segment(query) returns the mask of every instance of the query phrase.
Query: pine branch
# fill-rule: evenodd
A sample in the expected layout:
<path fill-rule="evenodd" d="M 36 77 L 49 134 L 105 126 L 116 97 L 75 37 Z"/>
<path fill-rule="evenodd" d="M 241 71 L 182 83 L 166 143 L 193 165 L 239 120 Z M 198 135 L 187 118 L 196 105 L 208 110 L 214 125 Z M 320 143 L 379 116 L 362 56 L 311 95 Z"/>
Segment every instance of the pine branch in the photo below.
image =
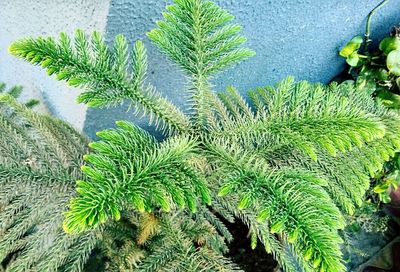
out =
<path fill-rule="evenodd" d="M 212 249 L 207 241 L 199 246 L 197 238 L 201 232 L 208 233 L 207 237 L 211 237 L 209 232 L 214 230 L 211 228 L 203 228 L 198 224 L 205 225 L 203 221 L 191 221 L 187 215 L 179 216 L 175 214 L 172 216 L 161 216 L 160 221 L 162 228 L 162 242 L 138 267 L 137 271 L 210 271 L 241 271 L 236 265 L 215 250 Z"/>
<path fill-rule="evenodd" d="M 10 48 L 11 53 L 43 67 L 71 85 L 87 88 L 78 99 L 90 106 L 105 106 L 128 99 L 136 109 L 149 113 L 151 120 L 173 136 L 161 142 L 131 123 L 119 121 L 116 128 L 97 133 L 101 140 L 90 144 L 92 152 L 84 157 L 86 163 L 80 173 L 81 155 L 86 152 L 85 139 L 64 123 L 45 116 L 39 116 L 16 104 L 9 94 L 0 98 L 0 260 L 10 260 L 7 266 L 17 270 L 80 270 L 89 253 L 97 243 L 106 259 L 112 256 L 116 259 L 108 262 L 105 267 L 141 271 L 238 271 L 238 267 L 223 255 L 232 236 L 214 211 L 231 222 L 238 218 L 249 227 L 251 245 L 254 249 L 259 241 L 273 255 L 285 271 L 344 271 L 339 230 L 345 227 L 344 213 L 352 213 L 362 201 L 372 176 L 400 149 L 400 125 L 398 114 L 385 109 L 366 94 L 357 92 L 348 84 L 326 86 L 295 81 L 289 77 L 275 86 L 259 88 L 249 93 L 252 106 L 232 87 L 217 95 L 211 89 L 210 79 L 218 72 L 252 55 L 253 51 L 241 47 L 245 40 L 239 33 L 240 27 L 230 23 L 234 17 L 209 0 L 175 0 L 163 15 L 164 19 L 147 35 L 173 61 L 185 71 L 189 78 L 192 108 L 191 119 L 155 92 L 153 87 L 145 82 L 147 66 L 146 52 L 141 42 L 136 42 L 130 54 L 125 39 L 117 35 L 112 54 L 97 32 L 90 39 L 79 30 L 72 43 L 67 35 L 61 34 L 59 41 L 41 38 L 17 41 Z M 71 182 L 77 178 L 77 195 L 72 200 L 64 221 L 64 230 L 78 235 L 63 235 L 59 226 L 66 202 L 74 195 Z M 45 252 L 37 254 L 47 232 L 55 237 Z M 11 92 L 17 97 L 18 89 Z M 97 241 L 98 232 L 103 240 Z M 110 218 L 120 222 L 112 224 Z"/>
<path fill-rule="evenodd" d="M 2 82 L 0 82 L 0 94 L 3 93 L 5 93 L 15 98 L 16 99 L 18 99 L 23 91 L 23 87 L 19 85 L 14 86 L 12 87 L 8 90 L 6 90 L 6 84 Z M 40 101 L 35 99 L 29 99 L 25 104 L 25 106 L 29 108 L 33 108 L 34 107 L 40 103 Z"/>
<path fill-rule="evenodd" d="M 242 60 L 254 55 L 253 51 L 247 48 L 240 47 L 247 39 L 239 34 L 241 26 L 229 23 L 234 17 L 226 11 L 210 1 L 194 0 L 175 0 L 173 5 L 167 6 L 167 12 L 163 13 L 164 21 L 157 21 L 158 29 L 154 29 L 148 33 L 148 37 L 179 66 L 187 73 L 190 79 L 190 91 L 192 94 L 192 99 L 194 114 L 194 122 L 202 129 L 207 128 L 207 115 L 212 109 L 207 98 L 212 95 L 209 80 L 211 76 Z"/>
<path fill-rule="evenodd" d="M 334 157 L 339 152 L 345 152 L 372 140 L 382 138 L 385 132 L 385 126 L 378 116 L 365 113 L 363 108 L 351 105 L 352 101 L 339 93 L 335 92 L 326 92 L 325 88 L 318 85 L 314 86 L 305 82 L 295 83 L 291 77 L 282 82 L 274 89 L 267 88 L 259 90 L 264 107 L 260 109 L 255 117 L 251 117 L 251 112 L 243 105 L 238 104 L 237 98 L 225 95 L 223 101 L 226 108 L 230 112 L 232 117 L 226 121 L 222 120 L 219 126 L 211 132 L 211 137 L 223 138 L 227 141 L 234 141 L 251 146 L 255 142 L 258 148 L 276 148 L 284 145 L 299 150 L 310 156 L 313 160 L 317 160 L 317 150 L 322 149 Z"/>
<path fill-rule="evenodd" d="M 26 107 L 17 103 L 11 95 L 3 93 L 0 97 L 0 242 L 0 263 L 5 266 L 6 271 L 50 271 L 70 267 L 65 271 L 81 271 L 82 268 L 94 246 L 95 232 L 91 232 L 78 236 L 67 236 L 62 229 L 63 213 L 69 200 L 74 194 L 74 180 L 82 175 L 77 166 L 82 163 L 82 154 L 87 151 L 86 146 L 87 140 L 68 125 L 60 121 L 33 112 Z M 79 245 L 79 251 L 75 250 Z"/>
<path fill-rule="evenodd" d="M 129 100 L 136 112 L 141 111 L 149 115 L 156 126 L 170 133 L 179 132 L 188 132 L 189 124 L 184 114 L 168 101 L 155 92 L 153 87 L 145 83 L 147 64 L 146 51 L 141 41 L 137 41 L 132 50 L 132 58 L 129 60 L 128 46 L 124 37 L 120 35 L 116 37 L 114 44 L 114 53 L 110 52 L 99 33 L 94 31 L 90 39 L 81 31 L 77 30 L 74 40 L 74 46 L 67 34 L 61 33 L 58 42 L 51 38 L 30 38 L 14 42 L 9 49 L 10 53 L 35 65 L 39 65 L 46 69 L 49 75 L 56 74 L 56 79 L 67 81 L 70 86 L 83 87 L 86 91 L 79 95 L 78 101 L 92 107 L 101 107 Z"/>
<path fill-rule="evenodd" d="M 324 271 L 345 271 L 341 259 L 340 245 L 342 241 L 336 230 L 343 228 L 345 224 L 341 214 L 335 205 L 350 213 L 354 212 L 354 204 L 359 206 L 369 186 L 369 173 L 372 177 L 400 147 L 395 135 L 400 132 L 397 115 L 389 112 L 373 102 L 372 98 L 356 94 L 352 86 L 340 85 L 332 85 L 327 88 L 321 85 L 311 85 L 304 82 L 295 83 L 290 78 L 280 83 L 276 88 L 262 88 L 252 93 L 251 97 L 258 110 L 254 117 L 246 105 L 233 93 L 220 95 L 223 106 L 216 115 L 229 117 L 219 120 L 219 126 L 212 132 L 208 141 L 207 148 L 214 171 L 212 176 L 220 186 L 219 195 L 233 194 L 229 201 L 236 201 L 238 210 L 245 209 L 260 221 L 271 220 L 268 224 L 269 229 L 249 224 L 261 241 L 267 232 L 277 233 L 288 246 L 302 268 L 307 272 L 317 268 Z M 268 121 L 277 122 L 278 128 L 268 125 Z M 292 137 L 291 133 L 298 134 L 302 138 Z M 262 123 L 267 126 L 265 130 L 261 129 Z M 235 208 L 230 207 L 229 211 L 235 212 Z M 302 230 L 296 224 L 300 225 L 306 229 Z M 281 263 L 287 263 L 284 257 Z M 303 148 L 306 143 L 307 149 Z"/>
<path fill-rule="evenodd" d="M 196 211 L 196 200 L 198 195 L 207 203 L 211 202 L 204 179 L 188 164 L 188 160 L 197 152 L 197 143 L 187 137 L 178 137 L 172 138 L 162 143 L 156 143 L 155 139 L 141 129 L 128 122 L 119 121 L 116 125 L 120 128 L 116 130 L 111 129 L 96 134 L 103 140 L 89 145 L 96 153 L 85 156 L 88 165 L 81 168 L 89 180 L 77 182 L 79 196 L 71 201 L 70 210 L 67 214 L 64 227 L 67 232 L 79 233 L 89 228 L 95 227 L 101 223 L 105 223 L 109 217 L 119 220 L 121 211 L 127 202 L 141 212 L 153 210 L 158 207 L 167 212 L 171 210 L 172 206 L 176 205 L 182 208 L 186 206 L 192 211 Z"/>
<path fill-rule="evenodd" d="M 340 238 L 336 230 L 343 228 L 345 224 L 341 214 L 322 187 L 328 184 L 312 173 L 298 171 L 300 169 L 268 169 L 268 162 L 247 153 L 238 146 L 227 146 L 219 142 L 208 146 L 210 154 L 221 171 L 220 176 L 224 178 L 224 182 L 219 192 L 219 196 L 224 196 L 233 192 L 239 197 L 238 210 L 247 209 L 253 210 L 260 222 L 269 221 L 269 232 L 283 234 L 286 240 L 304 254 L 312 250 L 312 262 L 317 263 L 315 267 L 329 267 L 331 271 L 342 271 L 344 267 L 341 263 Z"/>

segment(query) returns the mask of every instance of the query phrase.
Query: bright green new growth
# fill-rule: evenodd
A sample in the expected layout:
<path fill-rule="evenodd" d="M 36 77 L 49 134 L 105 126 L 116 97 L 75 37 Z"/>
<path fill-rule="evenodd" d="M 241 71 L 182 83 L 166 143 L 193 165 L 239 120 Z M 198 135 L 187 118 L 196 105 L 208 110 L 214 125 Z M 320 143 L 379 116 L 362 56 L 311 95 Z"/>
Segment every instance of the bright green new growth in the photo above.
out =
<path fill-rule="evenodd" d="M 17 103 L 10 94 L 0 95 L 0 257 L 0 271 L 83 271 L 94 249 L 103 260 L 105 271 L 152 271 L 155 266 L 164 264 L 166 270 L 178 267 L 177 271 L 196 271 L 199 266 L 206 271 L 214 271 L 221 268 L 234 271 L 237 267 L 221 255 L 227 251 L 224 240 L 231 242 L 232 238 L 224 226 L 213 213 L 203 207 L 198 207 L 196 214 L 183 213 L 179 211 L 173 211 L 167 215 L 156 215 L 126 210 L 121 215 L 120 222 L 105 224 L 102 228 L 77 235 L 69 235 L 62 231 L 63 215 L 70 199 L 76 196 L 74 180 L 84 178 L 80 170 L 83 154 L 87 152 L 87 140 L 65 123 L 45 115 L 40 115 Z M 135 128 L 129 124 L 120 124 L 125 128 Z M 197 244 L 202 244 L 202 250 L 198 251 Z"/>
<path fill-rule="evenodd" d="M 73 42 L 65 33 L 61 33 L 58 44 L 51 38 L 28 39 L 12 44 L 9 50 L 12 54 L 25 58 L 34 64 L 40 65 L 47 70 L 49 75 L 56 74 L 56 80 L 65 80 L 72 86 L 81 86 L 87 90 L 78 97 L 78 101 L 93 107 L 100 107 L 109 105 L 113 103 L 119 103 L 128 98 L 136 112 L 149 113 L 151 121 L 172 133 L 188 131 L 189 127 L 187 118 L 173 105 L 154 91 L 154 87 L 144 82 L 147 69 L 147 60 L 146 51 L 142 43 L 138 40 L 129 55 L 126 39 L 121 35 L 116 37 L 114 45 L 114 51 L 112 55 L 99 33 L 94 32 L 90 39 L 82 31 L 78 30 Z"/>
<path fill-rule="evenodd" d="M 128 122 L 121 121 L 116 123 L 120 129 L 103 131 L 96 134 L 104 141 L 94 142 L 89 145 L 94 152 L 84 157 L 89 166 L 82 166 L 82 170 L 91 181 L 78 181 L 77 186 L 80 197 L 73 200 L 70 205 L 70 211 L 66 214 L 65 227 L 66 232 L 82 232 L 90 226 L 95 226 L 100 223 L 105 223 L 109 216 L 116 220 L 120 220 L 120 212 L 127 203 L 131 205 L 140 212 L 150 212 L 159 206 L 166 212 L 171 211 L 171 206 L 175 203 L 181 208 L 188 206 L 192 213 L 196 211 L 196 196 L 201 196 L 206 203 L 211 204 L 210 196 L 203 177 L 191 166 L 190 162 L 198 151 L 197 142 L 189 137 L 173 137 L 162 143 L 157 143 L 155 139 L 141 129 Z"/>
<path fill-rule="evenodd" d="M 239 33 L 241 27 L 229 24 L 233 17 L 210 1 L 198 0 L 175 0 L 163 15 L 164 20 L 157 23 L 159 28 L 148 33 L 149 38 L 173 61 L 187 73 L 193 108 L 188 117 L 144 82 L 147 63 L 142 42 L 136 42 L 129 59 L 126 41 L 121 35 L 116 37 L 113 52 L 109 51 L 96 32 L 90 40 L 78 30 L 73 47 L 67 35 L 62 34 L 59 43 L 50 38 L 24 39 L 11 45 L 10 52 L 48 70 L 49 74 L 57 74 L 56 78 L 85 88 L 78 100 L 92 106 L 103 106 L 129 100 L 134 109 L 148 113 L 170 137 L 161 143 L 133 124 L 121 121 L 117 123 L 118 128 L 98 133 L 101 140 L 90 145 L 92 152 L 85 157 L 86 165 L 81 167 L 86 177 L 77 182 L 78 196 L 72 200 L 64 222 L 65 229 L 72 233 L 82 233 L 114 219 L 118 221 L 123 213 L 132 209 L 137 213 L 151 212 L 158 221 L 175 223 L 178 214 L 183 221 L 194 218 L 207 221 L 222 235 L 229 238 L 229 233 L 211 210 L 230 220 L 236 217 L 249 227 L 253 248 L 259 242 L 272 253 L 286 271 L 298 271 L 298 266 L 304 271 L 345 271 L 340 248 L 342 241 L 338 231 L 346 225 L 343 212 L 352 213 L 360 205 L 369 186 L 369 179 L 400 147 L 398 116 L 377 105 L 368 95 L 356 92 L 351 85 L 325 85 L 296 82 L 290 77 L 273 87 L 260 88 L 249 93 L 251 105 L 232 87 L 218 95 L 212 92 L 210 81 L 212 75 L 253 54 L 251 50 L 240 47 L 245 40 Z M 223 251 L 216 250 L 215 241 L 220 236 L 210 231 L 206 232 L 205 239 L 214 242 L 205 246 L 183 233 L 188 229 L 170 228 L 171 224 L 163 224 L 165 243 L 148 256 L 138 260 L 137 271 L 164 271 L 168 266 L 183 271 L 195 271 L 236 270 L 230 263 L 214 263 Z M 192 256 L 204 252 L 216 252 L 215 259 L 210 255 Z M 181 246 L 180 250 L 169 248 L 172 244 Z M 187 208 L 196 214 L 191 214 L 181 208 Z M 147 223 L 137 225 L 145 229 Z"/>
<path fill-rule="evenodd" d="M 195 0 L 191 1 L 181 0 L 176 0 L 174 4 L 166 7 L 167 12 L 163 13 L 164 20 L 156 22 L 160 29 L 154 29 L 147 34 L 149 38 L 179 66 L 186 72 L 189 77 L 189 91 L 192 95 L 191 99 L 192 107 L 192 126 L 198 129 L 206 129 L 207 125 L 207 116 L 212 109 L 208 101 L 212 95 L 209 80 L 211 76 L 231 65 L 254 55 L 254 53 L 251 49 L 240 47 L 247 39 L 239 34 L 241 27 L 235 24 L 230 24 L 234 17 L 230 14 L 210 1 Z"/>

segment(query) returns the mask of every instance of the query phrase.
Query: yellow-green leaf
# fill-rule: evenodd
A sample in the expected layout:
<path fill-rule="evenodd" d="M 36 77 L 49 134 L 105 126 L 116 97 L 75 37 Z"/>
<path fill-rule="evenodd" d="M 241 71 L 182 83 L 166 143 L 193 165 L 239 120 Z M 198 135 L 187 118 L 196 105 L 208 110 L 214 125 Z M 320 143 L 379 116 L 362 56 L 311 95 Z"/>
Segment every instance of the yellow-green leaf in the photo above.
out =
<path fill-rule="evenodd" d="M 390 52 L 387 57 L 386 64 L 388 68 L 390 73 L 394 74 L 396 76 L 400 76 L 400 50 L 394 50 Z"/>
<path fill-rule="evenodd" d="M 363 39 L 361 36 L 357 36 L 353 38 L 340 50 L 339 54 L 341 55 L 341 56 L 346 58 L 359 49 L 362 43 L 363 43 Z"/>

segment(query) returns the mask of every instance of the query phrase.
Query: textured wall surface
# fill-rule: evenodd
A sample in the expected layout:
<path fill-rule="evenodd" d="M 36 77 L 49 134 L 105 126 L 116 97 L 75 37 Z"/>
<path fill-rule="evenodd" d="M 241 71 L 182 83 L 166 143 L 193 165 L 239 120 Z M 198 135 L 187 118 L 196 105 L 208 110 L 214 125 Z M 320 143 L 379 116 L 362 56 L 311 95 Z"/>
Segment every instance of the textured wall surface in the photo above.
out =
<path fill-rule="evenodd" d="M 41 69 L 24 62 L 13 57 L 8 54 L 7 49 L 11 42 L 17 39 L 29 36 L 58 36 L 58 33 L 62 31 L 72 34 L 76 28 L 80 28 L 89 31 L 96 29 L 103 33 L 105 30 L 109 4 L 108 0 L 15 0 L 0 0 L 0 81 L 4 81 L 10 86 L 15 84 L 23 85 L 25 90 L 24 97 L 37 97 L 44 101 L 41 105 L 41 111 L 49 110 L 53 114 L 68 121 L 81 130 L 85 119 L 86 106 L 75 104 L 75 99 L 79 91 L 71 88 L 62 82 L 58 82 L 51 78 Z"/>
<path fill-rule="evenodd" d="M 178 69 L 177 69 L 150 43 L 145 34 L 155 26 L 155 21 L 161 19 L 161 12 L 163 12 L 166 5 L 172 2 L 164 0 L 149 0 L 143 1 L 133 0 L 111 0 L 107 22 L 106 36 L 106 40 L 111 43 L 116 35 L 122 33 L 133 44 L 137 39 L 142 39 L 147 47 L 149 63 L 148 80 L 161 92 L 167 95 L 170 100 L 182 107 L 184 100 L 182 96 L 185 79 Z M 147 120 L 143 118 L 134 118 L 131 112 L 127 111 L 128 105 L 117 108 L 111 108 L 106 110 L 89 108 L 87 114 L 84 130 L 90 137 L 94 137 L 96 131 L 113 126 L 116 120 L 134 120 L 137 124 L 150 130 L 153 129 L 146 126 Z"/>
<path fill-rule="evenodd" d="M 6 49 L 11 40 L 28 35 L 54 35 L 63 29 L 69 32 L 78 27 L 88 30 L 95 28 L 105 33 L 107 41 L 111 42 L 116 34 L 122 33 L 132 42 L 142 38 L 149 49 L 150 71 L 148 79 L 171 100 L 184 108 L 184 94 L 185 78 L 173 65 L 150 44 L 144 34 L 153 28 L 155 21 L 161 19 L 161 11 L 173 0 L 75 0 L 71 1 L 57 0 L 3 0 L 0 12 L 0 81 L 23 84 L 29 89 L 39 91 L 45 96 L 46 102 L 52 112 L 81 127 L 85 118 L 83 130 L 92 137 L 95 131 L 114 125 L 114 120 L 125 119 L 135 120 L 141 126 L 146 126 L 146 120 L 135 119 L 125 106 L 107 110 L 88 109 L 85 116 L 85 107 L 74 105 L 74 98 L 78 92 L 46 77 L 45 73 L 7 55 Z M 344 62 L 337 54 L 339 49 L 353 36 L 363 34 L 367 14 L 381 0 L 289 0 L 217 0 L 218 3 L 236 16 L 236 21 L 243 25 L 244 34 L 248 39 L 247 45 L 257 52 L 256 56 L 217 76 L 214 80 L 215 90 L 222 90 L 227 85 L 234 85 L 242 92 L 255 87 L 275 83 L 289 74 L 305 80 L 328 82 L 343 70 Z M 373 18 L 372 31 L 373 38 L 379 39 L 387 33 L 392 26 L 400 23 L 400 0 L 392 0 Z"/>
<path fill-rule="evenodd" d="M 242 24 L 244 33 L 248 40 L 247 45 L 256 51 L 257 55 L 216 77 L 214 81 L 216 90 L 222 90 L 228 85 L 234 85 L 243 93 L 247 90 L 255 87 L 274 83 L 290 74 L 299 79 L 327 82 L 343 70 L 344 62 L 338 55 L 339 48 L 355 35 L 363 34 L 367 14 L 381 0 L 365 0 L 361 1 L 347 0 L 292 0 L 288 1 L 276 0 L 218 0 L 219 4 L 234 14 L 238 23 Z M 106 33 L 108 40 L 112 40 L 117 33 L 124 33 L 132 43 L 135 39 L 144 39 L 149 48 L 150 70 L 149 80 L 161 91 L 177 104 L 184 107 L 184 88 L 185 80 L 181 73 L 154 48 L 149 43 L 144 34 L 153 28 L 155 21 L 161 19 L 161 13 L 165 4 L 172 1 L 156 0 L 141 1 L 123 0 L 111 0 Z M 94 132 L 107 127 L 113 126 L 114 120 L 123 119 L 131 119 L 144 126 L 147 120 L 134 119 L 125 106 L 115 109 L 104 110 L 88 109 L 85 125 L 85 130 L 90 136 L 94 136 Z M 400 23 L 400 0 L 393 0 L 379 11 L 373 19 L 372 33 L 374 38 L 380 38 L 388 32 L 392 25 Z"/>

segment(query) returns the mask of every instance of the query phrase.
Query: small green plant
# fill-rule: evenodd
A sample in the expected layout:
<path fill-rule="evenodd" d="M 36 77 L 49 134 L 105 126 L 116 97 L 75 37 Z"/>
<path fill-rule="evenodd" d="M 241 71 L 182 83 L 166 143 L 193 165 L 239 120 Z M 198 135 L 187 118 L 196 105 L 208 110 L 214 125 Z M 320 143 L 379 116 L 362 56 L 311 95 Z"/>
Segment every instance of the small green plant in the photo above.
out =
<path fill-rule="evenodd" d="M 355 81 L 358 90 L 367 92 L 388 108 L 396 110 L 400 109 L 400 28 L 395 26 L 389 36 L 380 41 L 378 51 L 371 50 L 370 45 L 372 41 L 370 38 L 370 28 L 372 16 L 383 6 L 389 1 L 385 0 L 372 10 L 368 16 L 364 38 L 360 36 L 356 36 L 343 47 L 339 54 L 346 59 L 349 69 L 348 71 Z M 399 171 L 400 169 L 398 161 L 399 155 L 397 154 L 392 162 L 388 162 L 372 182 L 373 190 L 378 196 L 378 200 L 384 203 L 388 203 L 391 201 L 390 194 L 398 188 L 400 182 Z"/>
<path fill-rule="evenodd" d="M 372 10 L 368 16 L 364 38 L 360 35 L 353 38 L 341 49 L 339 54 L 346 59 L 347 64 L 350 66 L 349 71 L 350 75 L 356 80 L 357 89 L 366 91 L 381 101 L 387 107 L 396 109 L 400 109 L 400 28 L 394 27 L 391 35 L 380 41 L 378 50 L 371 49 L 370 45 L 372 41 L 370 38 L 370 28 L 372 16 L 384 5 L 389 1 L 383 0 L 376 8 Z"/>
<path fill-rule="evenodd" d="M 353 76 L 356 81 L 357 88 L 368 92 L 379 99 L 385 106 L 396 109 L 400 109 L 400 42 L 399 29 L 395 27 L 392 36 L 387 37 L 380 42 L 378 51 L 369 51 L 368 47 L 362 45 L 366 43 L 361 36 L 354 37 L 340 52 L 341 56 L 346 58 L 346 62 L 350 65 L 349 73 Z"/>
<path fill-rule="evenodd" d="M 111 51 L 96 31 L 90 37 L 79 30 L 73 39 L 62 32 L 58 41 L 51 38 L 29 38 L 14 42 L 10 47 L 10 53 L 44 68 L 52 75 L 84 90 L 77 100 L 92 107 L 103 107 L 129 100 L 135 112 L 144 112 L 167 139 L 160 141 L 130 122 L 118 121 L 117 127 L 97 133 L 100 140 L 89 144 L 90 150 L 76 185 L 77 194 L 70 202 L 64 221 L 64 230 L 74 236 L 99 231 L 103 234 L 102 252 L 114 259 L 106 266 L 141 271 L 238 271 L 239 267 L 223 256 L 232 237 L 218 217 L 242 221 L 248 226 L 252 248 L 261 243 L 276 258 L 285 271 L 345 271 L 340 248 L 342 241 L 338 231 L 346 226 L 344 214 L 352 214 L 362 203 L 371 178 L 400 148 L 400 127 L 398 116 L 373 101 L 368 94 L 361 95 L 349 84 L 327 86 L 294 81 L 290 76 L 273 87 L 262 87 L 248 93 L 251 105 L 232 87 L 219 94 L 213 93 L 211 81 L 215 74 L 253 55 L 253 51 L 242 46 L 246 39 L 240 35 L 240 26 L 231 23 L 233 16 L 212 2 L 203 0 L 175 0 L 148 36 L 187 76 L 191 107 L 186 114 L 166 99 L 146 80 L 147 56 L 142 42 L 137 41 L 131 51 L 124 36 L 118 35 Z M 111 237 L 129 237 L 122 246 L 104 232 L 111 223 L 127 230 L 111 232 Z M 119 254 L 108 253 L 117 247 Z"/>
<path fill-rule="evenodd" d="M 398 167 L 397 169 L 389 172 L 386 176 L 382 177 L 382 179 L 378 184 L 374 186 L 373 190 L 378 196 L 380 201 L 384 203 L 390 203 L 391 201 L 390 197 L 390 193 L 397 190 L 399 185 L 400 185 L 400 179 Z"/>

